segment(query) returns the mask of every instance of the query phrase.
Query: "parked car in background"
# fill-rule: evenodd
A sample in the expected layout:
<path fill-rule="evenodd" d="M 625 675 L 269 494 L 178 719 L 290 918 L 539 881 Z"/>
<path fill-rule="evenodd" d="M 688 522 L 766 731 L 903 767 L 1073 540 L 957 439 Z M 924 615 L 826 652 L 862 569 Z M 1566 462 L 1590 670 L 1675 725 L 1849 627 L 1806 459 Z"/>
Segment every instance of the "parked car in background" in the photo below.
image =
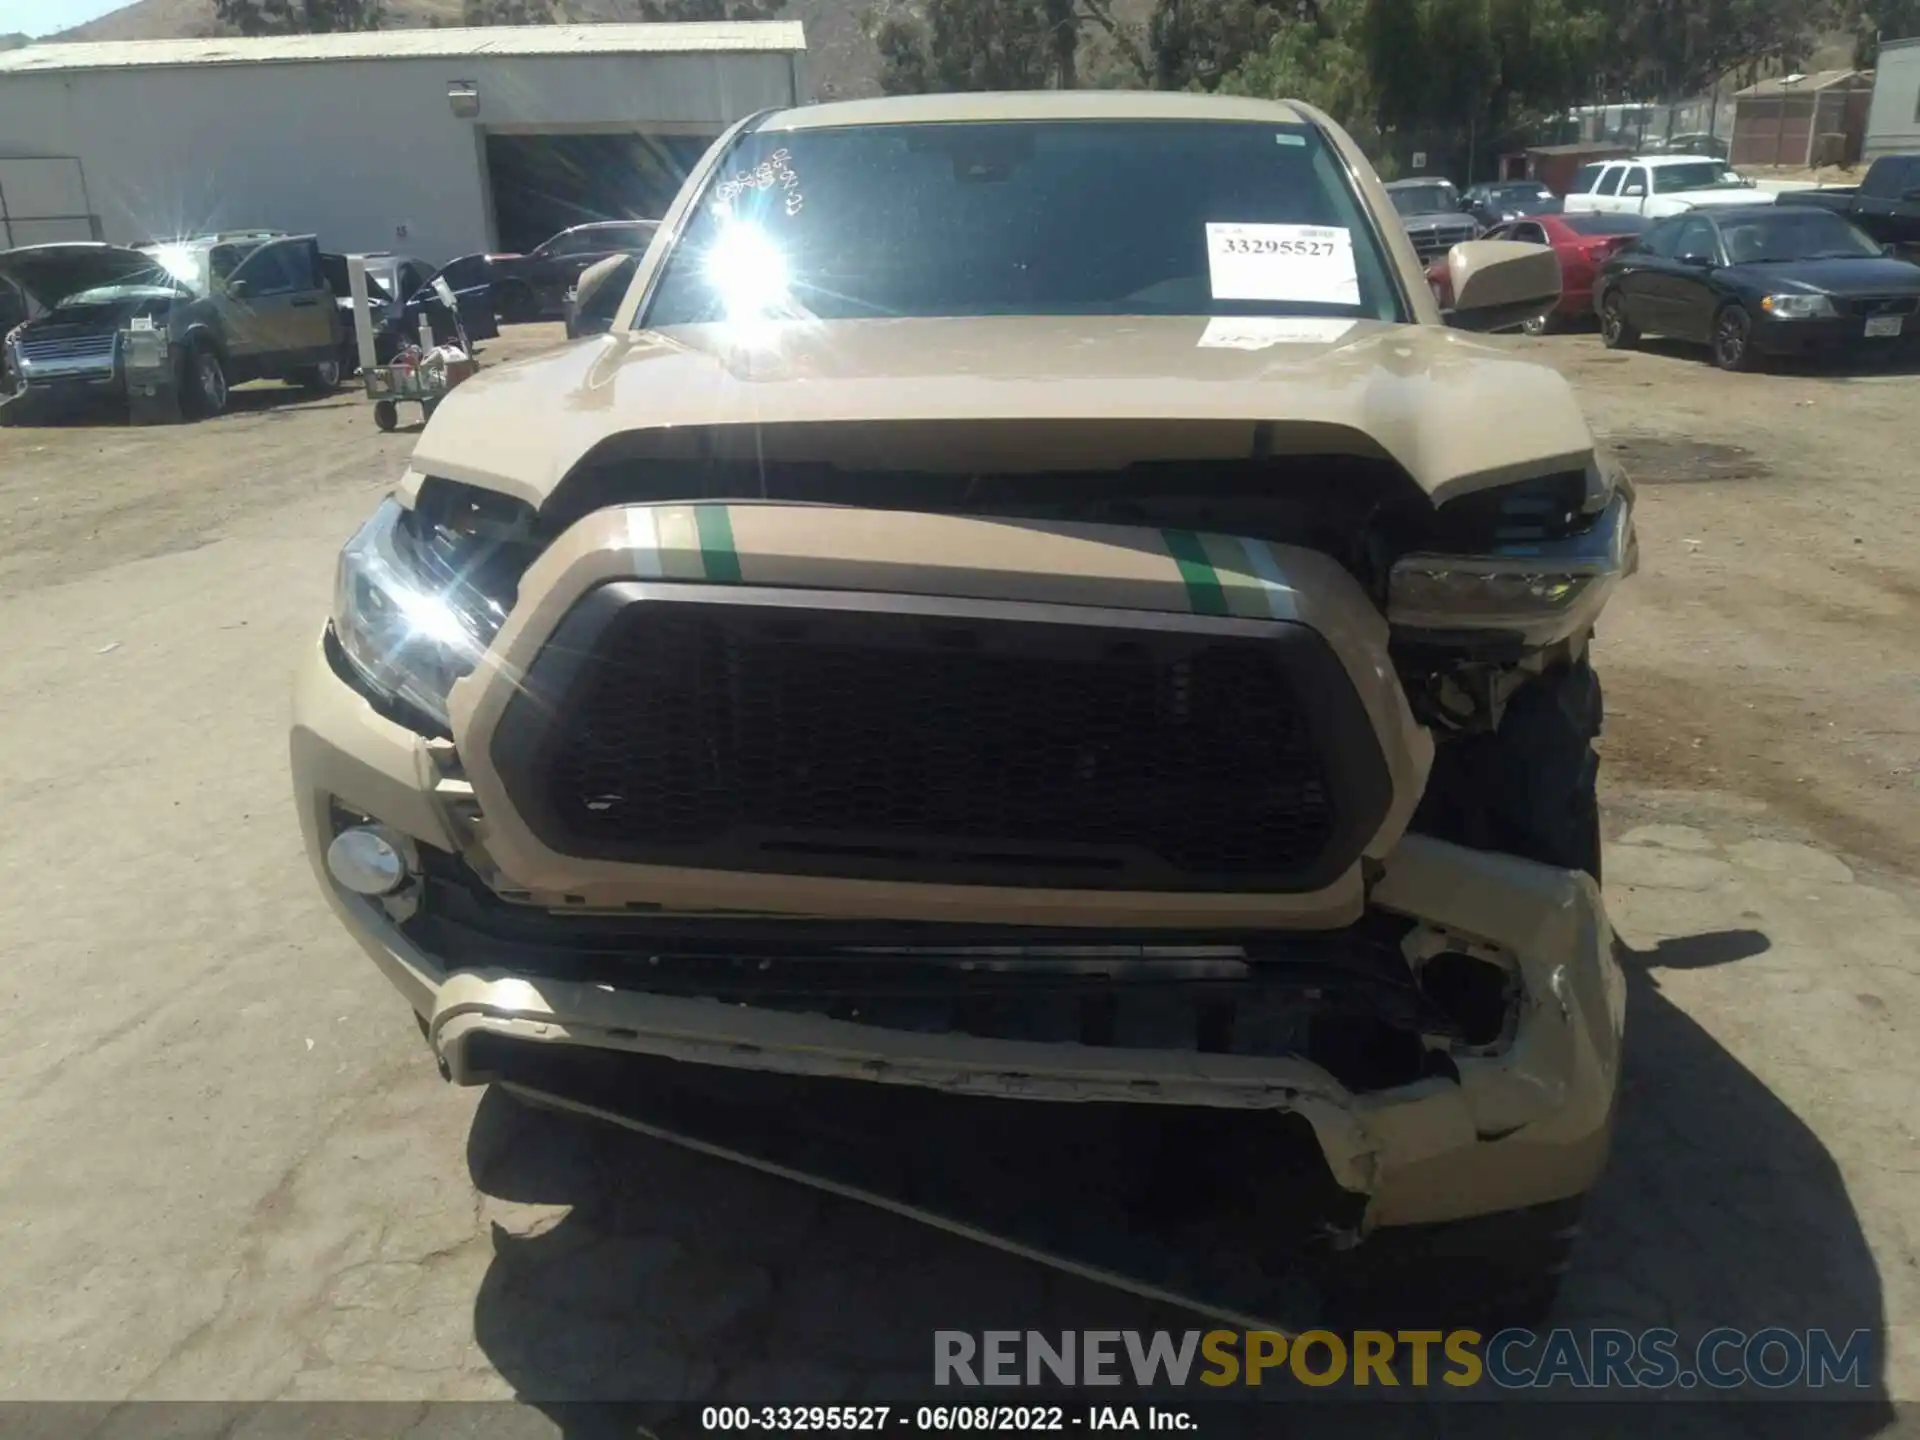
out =
<path fill-rule="evenodd" d="M 1462 205 L 1464 212 L 1472 216 L 1483 229 L 1523 217 L 1556 212 L 1563 202 L 1544 184 L 1535 180 L 1485 183 L 1470 186 L 1463 194 Z"/>
<path fill-rule="evenodd" d="M 455 335 L 451 316 L 432 284 L 433 279 L 444 279 L 455 293 L 460 319 L 470 342 L 497 337 L 489 257 L 482 254 L 460 257 L 437 270 L 422 261 L 381 253 L 364 256 L 377 363 L 387 363 L 403 345 L 420 341 L 420 319 L 425 316 L 437 340 Z M 346 254 L 323 254 L 322 259 L 341 314 L 344 334 L 343 363 L 350 373 L 358 364 Z"/>
<path fill-rule="evenodd" d="M 511 322 L 562 317 L 564 310 L 564 296 L 588 267 L 614 253 L 645 251 L 659 225 L 656 220 L 623 220 L 584 224 L 562 231 L 526 255 L 492 255 L 495 306 L 498 318 Z"/>
<path fill-rule="evenodd" d="M 14 284 L 0 279 L 0 340 L 4 340 L 7 334 L 17 325 L 25 322 L 29 314 L 25 298 Z"/>
<path fill-rule="evenodd" d="M 1640 155 L 1581 167 L 1564 201 L 1564 213 L 1632 214 L 1655 219 L 1713 206 L 1769 204 L 1773 198 L 1718 158 L 1695 155 Z"/>
<path fill-rule="evenodd" d="M 135 330 L 157 330 L 164 336 L 165 381 L 189 414 L 213 415 L 226 409 L 231 385 L 262 378 L 285 379 L 313 389 L 333 389 L 341 376 L 341 330 L 315 238 L 251 230 L 125 247 L 94 242 L 63 242 L 24 247 L 0 254 L 0 274 L 28 297 L 40 312 L 8 337 L 8 364 L 27 401 L 129 396 L 127 335 Z"/>
<path fill-rule="evenodd" d="M 1644 147 L 1648 153 L 1710 157 L 1726 161 L 1730 154 L 1730 145 L 1726 138 L 1702 132 L 1682 132 L 1657 143 L 1650 142 Z"/>
<path fill-rule="evenodd" d="M 1433 177 L 1400 180 L 1387 184 L 1385 189 L 1420 259 L 1424 262 L 1446 253 L 1453 245 L 1475 238 L 1481 228 L 1475 219 L 1462 210 L 1460 193 L 1449 180 Z"/>
<path fill-rule="evenodd" d="M 23 294 L 10 282 L 0 278 L 0 397 L 11 395 L 16 388 L 17 380 L 11 365 L 11 348 L 8 343 L 15 329 L 25 324 L 29 315 L 29 308 Z"/>
<path fill-rule="evenodd" d="M 1751 370 L 1767 356 L 1815 351 L 1880 352 L 1920 336 L 1920 266 L 1886 255 L 1882 246 L 1854 224 L 1824 210 L 1800 207 L 1725 208 L 1661 221 L 1606 261 L 1594 295 L 1604 342 L 1610 349 L 1631 345 L 1644 333 L 1657 333 L 1709 346 L 1715 363 L 1727 370 Z"/>
<path fill-rule="evenodd" d="M 1920 250 L 1920 155 L 1892 155 L 1874 159 L 1859 186 L 1835 187 L 1782 192 L 1775 202 L 1795 206 L 1817 207 L 1842 215 L 1875 240 L 1910 250 Z"/>
<path fill-rule="evenodd" d="M 1649 222 L 1637 216 L 1589 214 L 1571 215 L 1545 214 L 1493 226 L 1481 239 L 1500 239 L 1552 246 L 1561 266 L 1562 286 L 1559 304 L 1541 315 L 1525 321 L 1520 328 L 1530 335 L 1541 335 L 1593 318 L 1593 289 L 1601 264 L 1647 229 Z M 1441 256 L 1427 266 L 1429 284 L 1444 310 L 1453 306 L 1448 258 Z"/>
<path fill-rule="evenodd" d="M 575 286 L 567 292 L 564 317 L 568 339 L 607 331 L 637 269 L 641 254 L 634 252 L 626 252 L 607 257 L 584 271 Z"/>

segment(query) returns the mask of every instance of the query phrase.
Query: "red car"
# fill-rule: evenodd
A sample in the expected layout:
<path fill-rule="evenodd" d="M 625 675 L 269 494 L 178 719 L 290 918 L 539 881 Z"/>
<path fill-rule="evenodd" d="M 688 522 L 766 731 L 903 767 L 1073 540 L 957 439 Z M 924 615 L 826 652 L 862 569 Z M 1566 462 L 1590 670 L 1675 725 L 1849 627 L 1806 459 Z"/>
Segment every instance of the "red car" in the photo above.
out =
<path fill-rule="evenodd" d="M 1535 215 L 1495 225 L 1483 234 L 1481 239 L 1505 239 L 1553 246 L 1561 265 L 1563 294 L 1555 310 L 1523 325 L 1527 334 L 1540 335 L 1562 328 L 1569 320 L 1592 318 L 1592 290 L 1602 262 L 1644 230 L 1649 221 L 1629 214 L 1580 213 Z M 1427 267 L 1427 278 L 1443 310 L 1452 306 L 1451 282 L 1444 253 Z"/>

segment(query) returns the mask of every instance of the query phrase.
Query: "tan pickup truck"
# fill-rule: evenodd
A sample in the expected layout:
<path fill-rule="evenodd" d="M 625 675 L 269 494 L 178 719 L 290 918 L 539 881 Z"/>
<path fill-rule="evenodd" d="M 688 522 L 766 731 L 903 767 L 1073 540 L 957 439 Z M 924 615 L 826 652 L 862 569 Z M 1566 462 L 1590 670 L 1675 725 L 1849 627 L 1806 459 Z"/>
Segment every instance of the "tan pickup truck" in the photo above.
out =
<path fill-rule="evenodd" d="M 1303 1133 L 1329 1198 L 1319 1231 L 1344 1248 L 1389 1247 L 1447 1273 L 1457 1315 L 1538 1311 L 1609 1145 L 1624 1000 L 1600 893 L 1593 741 L 1602 711 L 1586 648 L 1598 610 L 1636 561 L 1629 485 L 1601 455 L 1563 379 L 1460 331 L 1513 325 L 1557 299 L 1558 263 L 1545 247 L 1474 241 L 1453 249 L 1450 328 L 1375 173 L 1345 134 L 1310 106 L 1181 94 L 1064 93 L 903 97 L 763 113 L 731 129 L 692 174 L 626 289 L 610 332 L 476 377 L 439 407 L 397 487 L 341 554 L 335 603 L 299 674 L 291 749 L 297 803 L 318 878 L 344 923 L 411 1005 L 446 1076 L 560 1099 L 560 1058 L 621 1056 L 672 1077 L 746 1071 L 800 1108 L 822 1083 L 1001 1107 L 1150 1106 L 1182 1121 L 1269 1115 L 1273 1145 Z"/>

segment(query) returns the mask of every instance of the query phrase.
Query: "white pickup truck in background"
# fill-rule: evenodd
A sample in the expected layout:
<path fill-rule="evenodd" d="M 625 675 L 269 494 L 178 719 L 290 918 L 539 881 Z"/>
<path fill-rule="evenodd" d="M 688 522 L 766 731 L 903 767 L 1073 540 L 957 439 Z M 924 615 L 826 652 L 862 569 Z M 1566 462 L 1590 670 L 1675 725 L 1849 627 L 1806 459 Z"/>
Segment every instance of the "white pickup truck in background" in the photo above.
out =
<path fill-rule="evenodd" d="M 1564 201 L 1564 212 L 1632 214 L 1656 220 L 1707 206 L 1769 204 L 1775 196 L 1734 171 L 1723 159 L 1693 155 L 1653 155 L 1593 163 L 1582 167 L 1576 174 Z"/>

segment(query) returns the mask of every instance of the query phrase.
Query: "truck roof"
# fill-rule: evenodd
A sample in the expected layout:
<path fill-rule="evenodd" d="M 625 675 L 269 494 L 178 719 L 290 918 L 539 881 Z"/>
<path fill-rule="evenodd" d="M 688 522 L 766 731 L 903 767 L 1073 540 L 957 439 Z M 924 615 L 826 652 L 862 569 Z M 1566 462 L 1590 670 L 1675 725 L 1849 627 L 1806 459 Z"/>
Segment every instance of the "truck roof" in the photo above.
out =
<path fill-rule="evenodd" d="M 775 131 L 895 124 L 1031 120 L 1199 120 L 1301 123 L 1308 118 L 1290 102 L 1174 91 L 1068 90 L 1060 91 L 937 93 L 834 102 L 776 111 L 759 128 Z"/>

